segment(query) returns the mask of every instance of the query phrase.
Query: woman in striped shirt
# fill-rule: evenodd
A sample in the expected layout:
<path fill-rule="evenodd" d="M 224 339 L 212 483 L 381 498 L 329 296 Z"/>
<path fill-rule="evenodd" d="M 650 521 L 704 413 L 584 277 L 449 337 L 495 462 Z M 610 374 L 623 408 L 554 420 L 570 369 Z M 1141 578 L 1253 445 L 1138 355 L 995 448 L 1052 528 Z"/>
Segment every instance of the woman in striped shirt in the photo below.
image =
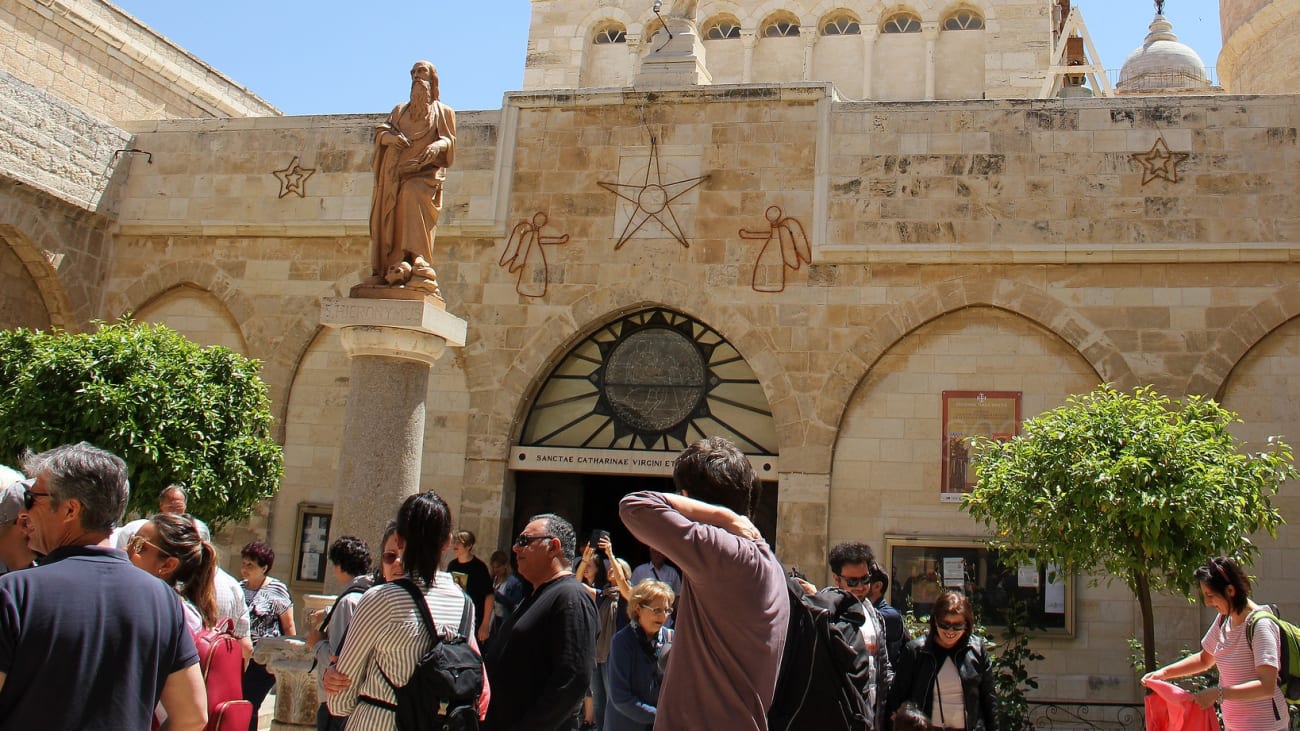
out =
<path fill-rule="evenodd" d="M 399 686 L 407 683 L 418 661 L 431 645 L 417 608 L 407 590 L 397 583 L 387 583 L 368 590 L 358 603 L 336 664 L 326 672 L 325 685 L 329 694 L 328 707 L 332 715 L 350 717 L 346 727 L 350 731 L 395 731 L 396 714 L 384 707 L 397 702 L 392 687 L 384 676 Z M 409 496 L 402 505 L 397 516 L 397 541 L 405 578 L 413 581 L 423 594 L 440 637 L 448 640 L 462 635 L 477 649 L 472 629 L 475 625 L 472 603 L 447 572 L 438 570 L 449 543 L 452 522 L 448 505 L 433 491 Z M 488 695 L 486 684 L 480 703 L 480 716 L 486 710 Z"/>
<path fill-rule="evenodd" d="M 1169 680 L 1199 674 L 1217 666 L 1219 674 L 1219 685 L 1196 693 L 1194 697 L 1201 709 L 1219 703 L 1226 731 L 1287 731 L 1289 724 L 1288 708 L 1278 682 L 1280 663 L 1280 635 L 1278 625 L 1271 621 L 1257 621 L 1249 638 L 1250 617 L 1255 611 L 1267 610 L 1250 599 L 1250 582 L 1238 562 L 1230 558 L 1218 557 L 1196 570 L 1195 576 L 1199 582 L 1205 605 L 1215 609 L 1218 615 L 1201 641 L 1202 651 L 1144 676 L 1143 683 L 1149 680 Z"/>

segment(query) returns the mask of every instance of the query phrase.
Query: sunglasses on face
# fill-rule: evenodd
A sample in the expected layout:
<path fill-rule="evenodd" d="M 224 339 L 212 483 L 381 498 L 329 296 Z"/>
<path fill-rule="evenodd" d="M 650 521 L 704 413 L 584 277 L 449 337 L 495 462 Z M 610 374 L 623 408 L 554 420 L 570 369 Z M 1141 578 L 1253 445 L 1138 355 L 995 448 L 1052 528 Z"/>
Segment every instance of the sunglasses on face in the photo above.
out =
<path fill-rule="evenodd" d="M 513 546 L 520 548 L 525 548 L 532 543 L 540 540 L 551 539 L 555 538 L 555 536 L 547 534 L 534 535 L 520 534 L 515 540 Z"/>
<path fill-rule="evenodd" d="M 870 576 L 854 577 L 848 577 L 837 574 L 838 578 L 842 580 L 847 587 L 856 587 L 869 585 L 870 581 Z"/>
<path fill-rule="evenodd" d="M 139 535 L 134 535 L 128 542 L 128 549 L 137 555 L 142 555 L 146 545 L 157 551 L 160 555 L 170 557 L 170 555 L 160 547 Z"/>
<path fill-rule="evenodd" d="M 966 622 L 949 623 L 941 621 L 936 621 L 937 628 L 944 631 L 953 632 L 963 632 L 966 628 Z"/>
<path fill-rule="evenodd" d="M 50 492 L 34 492 L 29 488 L 25 488 L 23 501 L 25 510 L 31 510 L 37 498 L 42 497 L 51 497 Z"/>
<path fill-rule="evenodd" d="M 381 556 L 381 560 L 386 564 L 392 564 L 401 562 L 401 555 L 394 551 L 384 551 Z"/>

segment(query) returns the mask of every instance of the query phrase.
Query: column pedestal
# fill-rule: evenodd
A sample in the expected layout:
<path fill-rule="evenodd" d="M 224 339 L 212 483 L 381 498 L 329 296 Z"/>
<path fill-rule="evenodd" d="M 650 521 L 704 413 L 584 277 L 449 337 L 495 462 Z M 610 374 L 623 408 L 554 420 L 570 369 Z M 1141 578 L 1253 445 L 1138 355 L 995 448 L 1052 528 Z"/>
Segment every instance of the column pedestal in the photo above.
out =
<path fill-rule="evenodd" d="M 429 298 L 419 300 L 335 298 L 322 299 L 321 324 L 339 329 L 341 341 L 352 362 L 335 501 L 330 536 L 356 535 L 375 547 L 388 520 L 394 517 L 403 499 L 419 491 L 430 367 L 449 346 L 464 346 L 467 323 L 442 309 L 441 299 Z M 331 573 L 326 582 L 326 591 L 339 591 Z"/>
<path fill-rule="evenodd" d="M 675 87 L 711 84 L 711 76 L 705 65 L 705 51 L 694 22 L 679 18 L 668 18 L 666 27 L 673 33 L 670 40 L 662 29 L 650 39 L 649 43 L 653 50 L 643 58 L 634 85 L 638 87 Z"/>
<path fill-rule="evenodd" d="M 315 729 L 318 704 L 317 677 L 312 668 L 313 655 L 303 640 L 287 637 L 274 637 L 259 640 L 254 651 L 254 660 L 265 665 L 276 680 L 272 731 L 296 731 L 306 728 Z"/>

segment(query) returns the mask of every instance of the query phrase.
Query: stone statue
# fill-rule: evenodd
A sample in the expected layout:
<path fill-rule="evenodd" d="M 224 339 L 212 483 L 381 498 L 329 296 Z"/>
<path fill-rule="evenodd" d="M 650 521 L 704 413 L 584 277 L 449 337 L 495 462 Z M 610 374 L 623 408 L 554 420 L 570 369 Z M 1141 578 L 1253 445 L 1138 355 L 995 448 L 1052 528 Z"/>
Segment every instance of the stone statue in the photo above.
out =
<path fill-rule="evenodd" d="M 409 102 L 396 106 L 385 122 L 376 128 L 373 167 L 375 177 L 370 218 L 371 253 L 371 276 L 362 284 L 406 288 L 441 296 L 432 264 L 433 245 L 441 208 L 445 170 L 453 163 L 455 143 L 455 115 L 452 109 L 439 101 L 438 77 L 435 67 L 427 61 L 417 61 L 410 71 L 412 82 Z"/>
<path fill-rule="evenodd" d="M 675 0 L 670 13 L 670 17 L 686 19 L 694 23 L 697 19 L 699 0 Z"/>

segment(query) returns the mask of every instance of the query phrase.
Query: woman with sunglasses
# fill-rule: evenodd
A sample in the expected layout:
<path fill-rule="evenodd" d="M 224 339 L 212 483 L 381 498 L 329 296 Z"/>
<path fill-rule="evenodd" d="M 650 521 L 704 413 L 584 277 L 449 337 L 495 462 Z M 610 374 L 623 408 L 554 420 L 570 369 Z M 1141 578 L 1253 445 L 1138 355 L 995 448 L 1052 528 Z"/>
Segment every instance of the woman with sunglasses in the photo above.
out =
<path fill-rule="evenodd" d="M 652 731 L 659 692 L 674 631 L 665 627 L 675 598 L 673 591 L 666 583 L 647 578 L 633 588 L 627 611 L 631 622 L 614 635 L 606 665 L 607 702 L 603 726 L 604 731 Z"/>
<path fill-rule="evenodd" d="M 472 602 L 447 571 L 441 570 L 443 555 L 450 546 L 452 520 L 448 506 L 438 494 L 431 491 L 408 496 L 401 505 L 396 522 L 395 545 L 400 554 L 402 573 L 398 578 L 365 592 L 358 603 L 334 667 L 327 669 L 324 680 L 330 714 L 349 717 L 346 728 L 368 731 L 393 731 L 397 728 L 395 688 L 407 684 L 421 658 L 433 644 L 412 591 L 416 592 L 426 605 L 439 637 L 450 640 L 462 636 L 477 650 Z M 480 720 L 487 707 L 488 692 L 486 680 L 478 708 Z"/>
<path fill-rule="evenodd" d="M 1202 710 L 1219 703 L 1225 730 L 1230 731 L 1284 731 L 1289 728 L 1288 708 L 1278 681 L 1281 648 L 1278 624 L 1272 621 L 1251 621 L 1254 613 L 1269 610 L 1250 599 L 1251 584 L 1240 564 L 1232 558 L 1216 557 L 1193 573 L 1199 583 L 1205 605 L 1215 610 L 1217 615 L 1201 641 L 1201 651 L 1146 675 L 1141 679 L 1144 685 L 1153 680 L 1167 681 L 1203 673 L 1216 666 L 1218 670 L 1218 685 L 1194 693 L 1195 702 Z"/>
<path fill-rule="evenodd" d="M 201 539 L 193 520 L 176 514 L 160 513 L 144 522 L 127 544 L 129 558 L 136 567 L 156 576 L 175 589 L 182 597 L 187 625 L 192 633 L 215 626 L 218 614 L 214 581 L 216 553 L 211 544 Z"/>
<path fill-rule="evenodd" d="M 934 601 L 929 621 L 930 633 L 910 642 L 902 649 L 887 707 L 887 719 L 906 702 L 912 702 L 928 717 L 933 729 L 962 729 L 966 731 L 995 731 L 999 728 L 994 705 L 994 682 L 985 640 L 973 634 L 974 619 L 972 606 L 965 594 L 949 590 L 941 592 Z"/>
<path fill-rule="evenodd" d="M 382 550 L 380 563 L 376 568 L 375 585 L 394 581 L 402 576 L 403 570 L 400 546 L 397 535 L 397 525 L 395 520 L 389 520 L 381 541 Z"/>

